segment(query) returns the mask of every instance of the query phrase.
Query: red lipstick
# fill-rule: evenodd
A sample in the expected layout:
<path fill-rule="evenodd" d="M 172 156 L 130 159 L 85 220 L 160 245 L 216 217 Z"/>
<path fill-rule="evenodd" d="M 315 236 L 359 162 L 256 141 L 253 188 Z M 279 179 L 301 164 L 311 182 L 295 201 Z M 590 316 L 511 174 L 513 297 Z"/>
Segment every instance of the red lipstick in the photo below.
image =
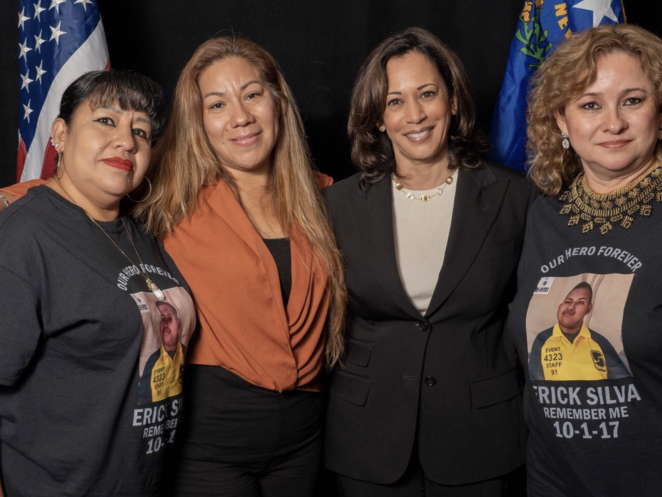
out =
<path fill-rule="evenodd" d="M 132 171 L 134 167 L 132 160 L 123 159 L 120 157 L 110 157 L 112 158 L 103 159 L 103 162 L 112 167 L 127 171 Z"/>

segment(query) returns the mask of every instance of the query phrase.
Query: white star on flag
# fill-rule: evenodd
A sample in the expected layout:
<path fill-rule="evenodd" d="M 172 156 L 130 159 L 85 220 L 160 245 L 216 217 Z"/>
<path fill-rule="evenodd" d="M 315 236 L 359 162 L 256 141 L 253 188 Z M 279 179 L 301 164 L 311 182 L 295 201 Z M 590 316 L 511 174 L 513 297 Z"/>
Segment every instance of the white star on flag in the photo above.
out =
<path fill-rule="evenodd" d="M 41 0 L 40 0 L 36 3 L 33 3 L 34 9 L 34 15 L 33 19 L 36 19 L 37 21 L 41 21 L 41 13 L 46 10 L 46 9 L 41 6 Z"/>
<path fill-rule="evenodd" d="M 578 8 L 584 10 L 589 10 L 593 12 L 593 27 L 599 26 L 604 16 L 607 17 L 618 24 L 618 18 L 615 14 L 612 7 L 612 0 L 584 0 L 574 5 L 574 8 Z"/>
<path fill-rule="evenodd" d="M 37 4 L 33 4 L 35 11 L 34 18 L 40 21 L 40 18 L 41 12 L 45 11 L 46 9 L 41 7 L 41 0 L 39 0 Z"/>
<path fill-rule="evenodd" d="M 22 45 L 19 43 L 20 54 L 19 55 L 19 61 L 22 56 L 27 62 L 27 52 L 31 51 L 32 49 L 27 47 L 27 38 Z"/>
<path fill-rule="evenodd" d="M 59 14 L 59 5 L 66 2 L 66 0 L 52 0 L 52 2 L 49 8 L 49 10 L 53 8 L 55 8 L 57 13 Z"/>
<path fill-rule="evenodd" d="M 87 10 L 87 5 L 93 2 L 91 1 L 93 0 L 76 0 L 75 3 L 76 4 L 82 4 L 83 7 L 86 12 Z"/>
<path fill-rule="evenodd" d="M 18 27 L 22 29 L 25 29 L 25 21 L 31 20 L 30 19 L 30 18 L 25 16 L 25 8 L 23 8 L 23 9 L 19 14 L 19 22 Z"/>
<path fill-rule="evenodd" d="M 56 40 L 56 44 L 59 44 L 59 37 L 64 34 L 68 34 L 65 32 L 60 30 L 61 24 L 62 22 L 60 21 L 57 26 L 58 27 L 50 27 L 52 33 L 50 38 L 49 41 L 51 41 L 54 39 Z"/>
<path fill-rule="evenodd" d="M 42 81 L 42 76 L 47 73 L 47 71 L 43 69 L 43 60 L 40 60 L 40 65 L 35 68 L 36 70 L 36 81 L 38 81 L 41 85 Z"/>
<path fill-rule="evenodd" d="M 34 35 L 35 41 L 35 50 L 41 53 L 41 47 L 42 43 L 44 43 L 47 41 L 45 39 L 41 38 L 42 32 L 42 30 L 40 30 L 39 35 Z"/>
<path fill-rule="evenodd" d="M 23 105 L 25 113 L 24 118 L 24 120 L 27 120 L 29 124 L 30 120 L 29 115 L 34 111 L 30 108 L 30 104 L 31 100 L 29 100 L 27 105 Z"/>
<path fill-rule="evenodd" d="M 25 75 L 21 74 L 20 75 L 22 82 L 21 89 L 22 89 L 26 88 L 29 93 L 29 88 L 28 86 L 33 80 L 29 78 L 29 71 L 27 71 Z"/>

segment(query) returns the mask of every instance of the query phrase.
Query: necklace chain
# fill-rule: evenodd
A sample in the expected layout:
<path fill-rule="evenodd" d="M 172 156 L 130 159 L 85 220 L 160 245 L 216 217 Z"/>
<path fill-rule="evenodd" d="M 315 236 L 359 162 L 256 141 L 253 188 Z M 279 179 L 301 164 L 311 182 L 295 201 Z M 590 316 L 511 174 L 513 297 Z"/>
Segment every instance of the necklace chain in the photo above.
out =
<path fill-rule="evenodd" d="M 135 244 L 126 224 L 120 215 L 120 220 L 122 223 L 129 239 L 140 262 L 140 267 L 141 273 L 145 280 L 150 291 L 156 296 L 158 300 L 165 300 L 165 295 L 151 279 L 146 272 L 144 263 Z M 85 213 L 87 216 L 104 234 L 128 261 L 134 266 L 137 266 L 133 261 L 101 226 L 89 214 Z"/>
<path fill-rule="evenodd" d="M 445 188 L 449 185 L 453 183 L 453 175 L 447 177 L 444 184 L 436 188 L 434 193 L 430 195 L 426 194 L 421 195 L 420 197 L 416 197 L 413 192 L 405 190 L 404 185 L 397 180 L 395 173 L 391 173 L 391 178 L 394 184 L 396 189 L 404 194 L 408 199 L 413 200 L 418 200 L 422 202 L 427 202 L 431 199 L 437 196 L 441 196 Z"/>
<path fill-rule="evenodd" d="M 637 215 L 647 217 L 652 214 L 653 202 L 662 202 L 662 168 L 656 163 L 642 174 L 622 187 L 613 192 L 605 194 L 597 194 L 588 186 L 584 172 L 580 173 L 571 184 L 567 190 L 560 195 L 559 200 L 565 203 L 559 212 L 562 215 L 569 215 L 568 226 L 581 225 L 583 233 L 587 233 L 597 227 L 602 235 L 608 233 L 616 224 L 625 229 L 629 229 Z"/>
<path fill-rule="evenodd" d="M 123 226 L 131 244 L 140 262 L 140 273 L 144 278 L 149 289 L 159 301 L 165 300 L 165 295 L 161 289 L 153 282 L 146 272 L 145 265 L 124 220 L 120 214 L 120 220 Z M 121 248 L 98 222 L 94 219 L 83 209 L 78 205 L 61 183 L 59 178 L 56 174 L 55 179 L 59 186 L 63 190 L 73 203 L 83 211 L 87 217 L 95 226 L 99 228 L 102 232 L 119 251 L 133 266 L 137 266 L 134 262 Z"/>

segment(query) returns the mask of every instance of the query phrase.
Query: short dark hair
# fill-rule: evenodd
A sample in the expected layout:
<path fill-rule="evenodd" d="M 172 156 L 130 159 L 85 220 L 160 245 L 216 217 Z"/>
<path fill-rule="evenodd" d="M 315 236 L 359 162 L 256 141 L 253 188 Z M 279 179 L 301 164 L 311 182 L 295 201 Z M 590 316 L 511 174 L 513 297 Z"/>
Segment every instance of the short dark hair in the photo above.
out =
<path fill-rule="evenodd" d="M 592 286 L 587 282 L 583 281 L 579 283 L 568 293 L 571 293 L 576 290 L 581 289 L 587 289 L 589 292 L 589 303 L 591 303 L 593 298 L 593 291 Z"/>
<path fill-rule="evenodd" d="M 360 70 L 353 89 L 348 127 L 352 159 L 355 165 L 362 170 L 360 184 L 362 188 L 374 183 L 395 171 L 395 159 L 392 145 L 388 136 L 377 129 L 383 118 L 388 90 L 386 67 L 389 60 L 412 52 L 420 53 L 430 60 L 438 70 L 457 109 L 457 114 L 452 117 L 449 132 L 449 168 L 454 169 L 458 167 L 472 168 L 480 163 L 480 154 L 488 149 L 486 140 L 475 130 L 475 105 L 470 92 L 468 80 L 461 61 L 453 51 L 430 32 L 421 28 L 410 28 L 385 39 L 374 49 L 364 62 Z"/>
<path fill-rule="evenodd" d="M 168 306 L 174 310 L 177 318 L 178 319 L 180 318 L 178 309 L 172 304 L 168 302 L 164 301 L 156 301 L 155 303 L 158 309 L 159 307 L 159 310 L 161 306 Z"/>
<path fill-rule="evenodd" d="M 103 106 L 111 105 L 116 102 L 122 110 L 132 110 L 146 113 L 151 121 L 151 137 L 153 142 L 158 138 L 163 130 L 165 119 L 163 92 L 159 84 L 146 76 L 129 70 L 112 69 L 87 72 L 70 84 L 65 90 L 61 99 L 59 117 L 69 125 L 74 114 L 80 105 L 87 100 L 93 110 Z"/>

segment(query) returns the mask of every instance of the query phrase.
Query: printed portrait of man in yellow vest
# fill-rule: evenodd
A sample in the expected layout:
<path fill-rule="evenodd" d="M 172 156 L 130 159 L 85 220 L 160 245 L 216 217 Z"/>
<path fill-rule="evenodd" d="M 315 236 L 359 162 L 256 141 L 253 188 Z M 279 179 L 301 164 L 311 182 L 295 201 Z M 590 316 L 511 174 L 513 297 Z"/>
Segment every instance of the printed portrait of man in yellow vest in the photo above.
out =
<path fill-rule="evenodd" d="M 559 305 L 557 313 L 557 324 L 539 333 L 534 341 L 529 358 L 529 368 L 531 379 L 559 381 L 612 379 L 632 376 L 607 338 L 586 326 L 584 319 L 593 309 L 593 290 L 590 284 L 584 281 L 576 285 L 567 295 Z"/>
<path fill-rule="evenodd" d="M 151 355 L 146 362 L 139 386 L 139 403 L 142 404 L 160 401 L 181 393 L 182 389 L 182 375 L 186 350 L 180 339 L 181 323 L 177 309 L 169 303 L 161 301 L 155 302 L 161 314 L 160 331 L 161 347 Z"/>

